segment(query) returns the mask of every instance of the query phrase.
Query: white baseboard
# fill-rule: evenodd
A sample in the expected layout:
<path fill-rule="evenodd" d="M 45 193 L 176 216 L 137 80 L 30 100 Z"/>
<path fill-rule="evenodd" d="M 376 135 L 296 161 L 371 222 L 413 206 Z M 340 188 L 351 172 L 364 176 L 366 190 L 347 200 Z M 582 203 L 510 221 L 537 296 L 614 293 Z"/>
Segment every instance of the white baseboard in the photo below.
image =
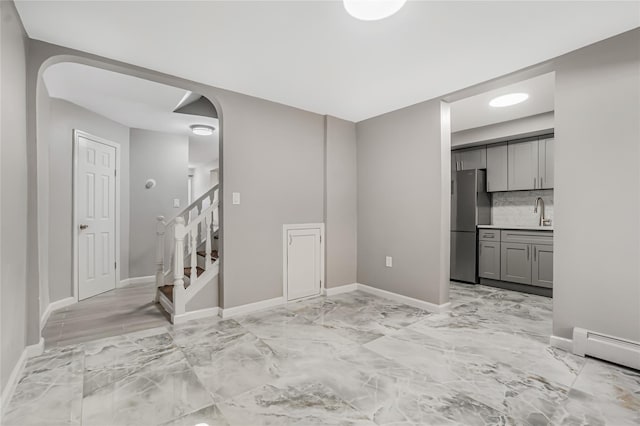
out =
<path fill-rule="evenodd" d="M 52 302 L 48 305 L 43 314 L 40 321 L 40 330 L 42 331 L 48 319 L 53 311 L 64 308 L 73 304 L 77 302 L 74 297 L 69 297 L 67 298 Z"/>
<path fill-rule="evenodd" d="M 551 335 L 550 338 L 550 346 L 563 350 L 568 352 L 573 353 L 573 341 L 570 339 L 565 338 L 553 335 Z"/>
<path fill-rule="evenodd" d="M 395 293 L 358 283 L 354 283 L 345 285 L 337 287 L 329 288 L 325 290 L 326 297 L 358 290 L 362 291 L 412 306 L 434 313 L 439 313 L 447 311 L 450 309 L 450 302 L 439 305 Z"/>
<path fill-rule="evenodd" d="M 0 405 L 0 416 L 4 415 L 6 407 L 14 393 L 19 379 L 28 358 L 37 356 L 43 353 L 44 349 L 44 339 L 41 337 L 38 343 L 33 345 L 27 346 L 23 349 L 22 353 L 11 372 L 8 380 L 5 386 L 2 390 Z"/>
<path fill-rule="evenodd" d="M 362 284 L 358 284 L 358 290 L 362 291 L 408 305 L 419 308 L 432 313 L 441 313 L 450 310 L 450 302 L 438 305 L 432 303 L 406 296 L 380 289 Z"/>
<path fill-rule="evenodd" d="M 157 280 L 155 275 L 151 275 L 149 276 L 136 277 L 125 279 L 120 281 L 116 286 L 118 288 L 126 287 L 130 285 L 141 284 L 148 284 L 153 283 Z"/>
<path fill-rule="evenodd" d="M 177 315 L 172 315 L 173 324 L 181 324 L 186 322 L 203 318 L 218 316 L 220 312 L 220 307 L 211 307 L 213 308 L 208 308 L 192 311 L 187 312 L 183 314 Z"/>
<path fill-rule="evenodd" d="M 338 287 L 326 288 L 323 293 L 327 296 L 331 296 L 335 295 L 354 291 L 358 289 L 358 284 L 356 283 L 353 283 L 344 285 Z"/>
<path fill-rule="evenodd" d="M 275 298 L 257 302 L 224 309 L 220 309 L 220 316 L 223 318 L 228 318 L 240 315 L 251 313 L 258 311 L 285 304 L 285 299 L 282 297 Z"/>

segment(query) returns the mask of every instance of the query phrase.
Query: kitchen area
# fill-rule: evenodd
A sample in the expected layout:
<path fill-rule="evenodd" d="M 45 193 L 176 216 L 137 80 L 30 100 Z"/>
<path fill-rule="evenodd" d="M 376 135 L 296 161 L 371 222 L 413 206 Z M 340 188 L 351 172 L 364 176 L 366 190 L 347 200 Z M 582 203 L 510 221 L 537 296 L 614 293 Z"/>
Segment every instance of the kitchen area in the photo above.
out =
<path fill-rule="evenodd" d="M 451 155 L 451 280 L 488 285 L 551 297 L 553 285 L 553 197 L 554 175 L 553 170 L 554 134 L 538 136 L 452 150 Z"/>

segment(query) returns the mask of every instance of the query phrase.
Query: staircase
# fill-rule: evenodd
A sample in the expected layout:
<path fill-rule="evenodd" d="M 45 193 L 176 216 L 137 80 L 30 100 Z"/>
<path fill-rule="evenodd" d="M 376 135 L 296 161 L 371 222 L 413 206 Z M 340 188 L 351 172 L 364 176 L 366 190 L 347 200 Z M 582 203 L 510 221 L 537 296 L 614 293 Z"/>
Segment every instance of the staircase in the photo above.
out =
<path fill-rule="evenodd" d="M 157 287 L 156 300 L 170 316 L 173 323 L 187 312 L 187 303 L 207 285 L 217 285 L 219 272 L 218 237 L 219 229 L 218 184 L 192 203 L 167 223 L 162 215 L 157 218 L 156 283 Z"/>

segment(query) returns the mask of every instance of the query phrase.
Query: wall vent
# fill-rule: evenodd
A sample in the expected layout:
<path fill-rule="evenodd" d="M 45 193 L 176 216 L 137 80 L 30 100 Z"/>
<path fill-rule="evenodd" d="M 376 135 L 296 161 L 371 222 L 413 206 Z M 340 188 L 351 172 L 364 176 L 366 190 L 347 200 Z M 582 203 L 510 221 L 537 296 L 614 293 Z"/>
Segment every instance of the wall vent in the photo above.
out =
<path fill-rule="evenodd" d="M 640 343 L 615 337 L 592 331 L 580 328 L 574 328 L 573 333 L 573 353 L 580 356 L 586 355 L 629 367 L 640 370 Z"/>

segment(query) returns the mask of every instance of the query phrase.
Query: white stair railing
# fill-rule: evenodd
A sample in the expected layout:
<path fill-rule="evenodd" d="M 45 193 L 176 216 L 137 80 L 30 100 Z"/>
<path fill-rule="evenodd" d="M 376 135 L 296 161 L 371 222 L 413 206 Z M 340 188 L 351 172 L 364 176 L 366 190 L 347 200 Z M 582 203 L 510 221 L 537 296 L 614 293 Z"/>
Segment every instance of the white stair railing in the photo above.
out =
<path fill-rule="evenodd" d="M 172 219 L 166 223 L 163 216 L 157 216 L 156 279 L 156 285 L 160 287 L 166 284 L 173 284 L 173 314 L 178 315 L 185 312 L 185 305 L 195 293 L 218 273 L 218 264 L 211 259 L 213 239 L 219 227 L 218 196 L 218 184 L 210 190 L 192 203 Z M 205 255 L 204 270 L 199 276 L 198 271 L 198 248 L 201 244 L 205 245 Z M 185 289 L 185 272 L 184 265 L 186 257 L 190 267 L 189 288 Z M 161 297 L 157 293 L 156 300 Z"/>

